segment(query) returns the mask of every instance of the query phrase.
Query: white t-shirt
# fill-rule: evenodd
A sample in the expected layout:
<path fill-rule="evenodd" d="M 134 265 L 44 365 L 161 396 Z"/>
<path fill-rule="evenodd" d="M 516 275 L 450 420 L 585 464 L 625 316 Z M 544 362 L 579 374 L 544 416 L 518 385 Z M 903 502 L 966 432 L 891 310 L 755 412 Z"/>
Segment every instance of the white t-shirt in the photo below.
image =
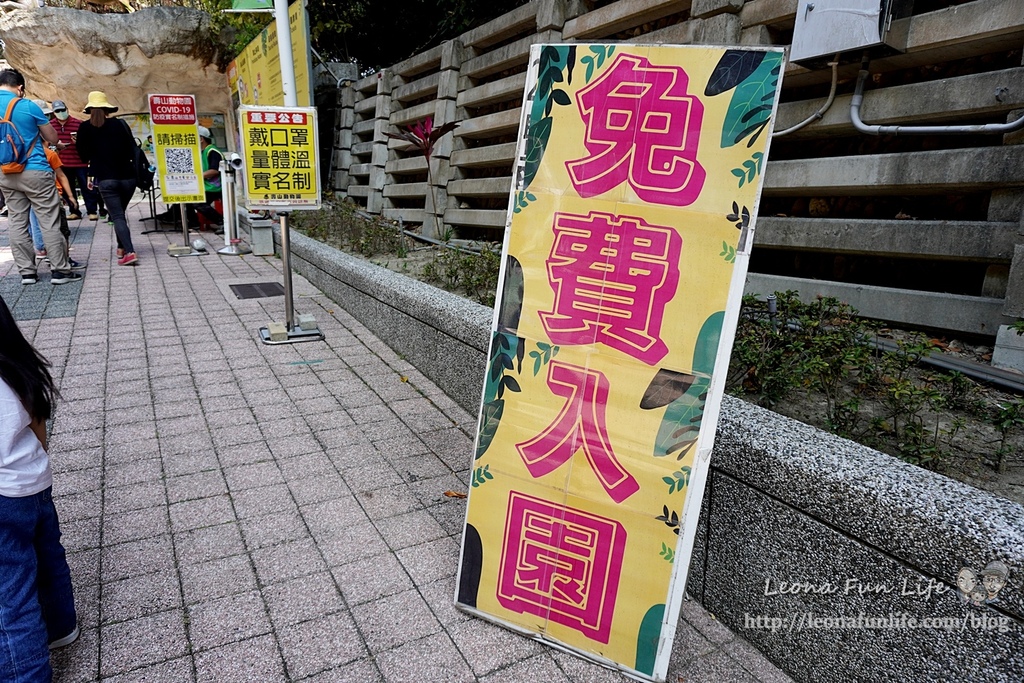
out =
<path fill-rule="evenodd" d="M 7 497 L 23 497 L 38 493 L 52 486 L 52 475 L 47 453 L 31 427 L 31 418 L 18 396 L 4 381 L 0 379 L 0 495 Z"/>

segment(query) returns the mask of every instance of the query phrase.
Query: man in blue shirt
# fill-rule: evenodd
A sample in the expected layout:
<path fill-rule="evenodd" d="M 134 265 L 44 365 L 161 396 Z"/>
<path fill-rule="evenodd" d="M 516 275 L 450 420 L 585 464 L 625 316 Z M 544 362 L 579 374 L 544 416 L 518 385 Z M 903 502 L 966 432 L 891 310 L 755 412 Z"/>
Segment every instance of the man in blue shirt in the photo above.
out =
<path fill-rule="evenodd" d="M 33 208 L 39 221 L 44 242 L 51 266 L 51 284 L 61 284 L 81 280 L 81 274 L 72 272 L 66 244 L 60 231 L 60 213 L 62 208 L 56 185 L 55 176 L 46 158 L 44 145 L 58 143 L 59 137 L 38 105 L 24 99 L 17 103 L 11 117 L 14 126 L 27 144 L 31 144 L 23 172 L 15 174 L 0 174 L 0 186 L 9 206 L 8 221 L 9 239 L 14 260 L 21 275 L 23 286 L 37 283 L 35 251 L 29 231 L 29 209 Z M 0 70 L 0 112 L 5 112 L 14 97 L 24 97 L 25 81 L 21 73 L 13 69 Z"/>

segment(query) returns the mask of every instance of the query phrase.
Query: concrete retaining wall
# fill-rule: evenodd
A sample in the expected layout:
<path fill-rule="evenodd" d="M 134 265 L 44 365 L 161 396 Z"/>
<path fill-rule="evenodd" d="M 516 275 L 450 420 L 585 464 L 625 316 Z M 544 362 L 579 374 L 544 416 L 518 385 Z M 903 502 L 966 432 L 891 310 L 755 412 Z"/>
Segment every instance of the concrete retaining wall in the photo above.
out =
<path fill-rule="evenodd" d="M 1016 683 L 1024 679 L 1024 508 L 994 496 L 741 401 L 726 396 L 687 589 L 696 599 L 798 681 L 964 681 Z M 349 256 L 299 234 L 292 234 L 293 267 L 416 366 L 471 414 L 477 414 L 492 310 Z M 995 560 L 1009 567 L 1009 580 L 992 604 L 976 607 L 963 604 L 956 589 L 956 576 L 963 566 L 979 571 Z M 830 628 L 838 617 L 889 619 L 894 628 Z M 950 627 L 909 627 L 909 621 L 937 618 L 949 619 Z M 785 593 L 786 584 L 808 584 L 796 594 Z"/>
<path fill-rule="evenodd" d="M 1013 286 L 1012 273 L 1024 272 L 1023 228 L 1019 227 L 1024 194 L 1020 144 L 1024 134 L 963 138 L 932 136 L 919 148 L 898 139 L 858 136 L 850 117 L 850 84 L 859 67 L 857 54 L 839 68 L 840 94 L 822 119 L 774 144 L 765 169 L 764 197 L 770 201 L 773 230 L 756 232 L 752 272 L 778 277 L 777 285 L 805 296 L 862 294 L 857 303 L 864 315 L 900 323 L 993 337 L 1024 310 L 1024 288 Z M 622 42 L 655 44 L 786 45 L 792 38 L 798 0 L 621 0 L 589 4 L 574 0 L 534 0 L 497 19 L 345 87 L 339 96 L 334 189 L 371 211 L 434 232 L 435 217 L 457 233 L 501 241 L 511 176 L 529 46 L 540 42 Z M 908 37 L 907 52 L 874 60 L 863 104 L 862 117 L 871 124 L 926 125 L 1006 121 L 1024 113 L 1024 69 L 1020 62 L 1024 23 L 1020 0 L 941 0 L 915 4 L 911 16 L 896 21 Z M 789 64 L 785 70 L 776 130 L 786 129 L 810 116 L 823 105 L 831 76 L 830 67 Z M 425 162 L 409 145 L 387 138 L 385 132 L 428 116 L 437 124 L 456 120 L 461 125 L 437 145 L 429 187 Z M 880 283 L 869 266 L 850 267 L 851 258 L 899 259 L 916 266 L 932 260 L 945 275 L 939 283 Z M 920 216 L 928 221 L 908 221 L 923 196 L 944 197 L 965 195 L 961 214 Z M 962 252 L 960 245 L 975 243 L 979 234 L 991 237 L 998 248 Z M 931 226 L 941 220 L 943 237 L 933 244 Z M 759 271 L 761 257 L 784 262 Z M 836 255 L 831 243 L 854 246 Z M 842 140 L 859 140 L 852 152 Z M 820 272 L 806 267 L 811 262 L 822 263 Z M 751 293 L 767 281 L 754 279 Z M 892 196 L 908 198 L 893 205 Z M 964 316 L 964 305 L 976 308 Z"/>

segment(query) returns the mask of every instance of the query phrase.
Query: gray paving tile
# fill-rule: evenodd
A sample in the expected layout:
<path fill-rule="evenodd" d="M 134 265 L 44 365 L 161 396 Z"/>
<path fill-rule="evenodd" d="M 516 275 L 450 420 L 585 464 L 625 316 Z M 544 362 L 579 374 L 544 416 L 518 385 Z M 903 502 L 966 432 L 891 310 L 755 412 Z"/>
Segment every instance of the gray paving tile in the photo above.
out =
<path fill-rule="evenodd" d="M 197 652 L 271 632 L 271 626 L 262 597 L 257 589 L 193 605 L 187 608 L 189 636 L 193 651 Z"/>
<path fill-rule="evenodd" d="M 419 510 L 389 518 L 375 521 L 376 526 L 390 547 L 396 550 L 410 546 L 416 545 L 448 536 L 448 532 L 425 510 Z"/>
<path fill-rule="evenodd" d="M 104 487 L 104 512 L 108 515 L 157 506 L 166 504 L 166 492 L 164 482 L 160 481 L 151 481 L 124 487 Z"/>
<path fill-rule="evenodd" d="M 265 635 L 198 653 L 195 657 L 197 683 L 271 683 L 288 680 L 285 675 L 283 662 L 277 644 L 272 636 Z"/>
<path fill-rule="evenodd" d="M 330 574 L 326 572 L 291 579 L 264 587 L 263 592 L 274 624 L 277 628 L 329 615 L 346 609 L 344 602 Z"/>
<path fill-rule="evenodd" d="M 90 683 L 98 679 L 99 645 L 99 631 L 95 628 L 83 629 L 78 640 L 71 646 L 56 650 L 51 652 L 51 662 L 54 672 L 54 679 L 63 683 Z"/>
<path fill-rule="evenodd" d="M 278 637 L 289 676 L 293 678 L 302 678 L 340 666 L 366 656 L 367 652 L 354 625 L 351 615 L 346 612 L 333 614 L 283 628 L 279 630 Z"/>
<path fill-rule="evenodd" d="M 744 670 L 762 683 L 792 683 L 792 679 L 772 663 L 757 649 L 741 637 L 737 637 L 722 645 L 720 649 L 732 659 L 740 664 Z"/>
<path fill-rule="evenodd" d="M 165 535 L 170 531 L 167 516 L 166 508 L 148 508 L 112 515 L 106 515 L 103 519 L 103 540 L 105 545 L 112 545 L 133 540 Z"/>
<path fill-rule="evenodd" d="M 518 683 L 522 681 L 545 681 L 545 683 L 570 683 L 568 679 L 548 653 L 542 653 L 481 678 L 481 683 Z"/>
<path fill-rule="evenodd" d="M 220 495 L 177 503 L 169 506 L 172 527 L 177 532 L 215 525 L 236 520 L 230 497 L 226 495 Z"/>
<path fill-rule="evenodd" d="M 292 510 L 241 520 L 241 527 L 247 547 L 252 550 L 290 541 L 302 540 L 309 537 L 309 532 L 302 518 L 297 511 Z"/>
<path fill-rule="evenodd" d="M 668 680 L 684 680 L 690 683 L 757 683 L 756 679 L 748 673 L 734 660 L 719 649 L 706 655 L 670 665 L 668 675 Z"/>
<path fill-rule="evenodd" d="M 682 604 L 680 613 L 681 619 L 690 624 L 707 639 L 716 644 L 723 644 L 734 639 L 735 635 L 710 613 L 703 609 L 700 604 L 691 599 L 685 599 Z"/>
<path fill-rule="evenodd" d="M 322 532 L 313 534 L 317 545 L 330 567 L 343 565 L 350 562 L 391 552 L 383 538 L 376 529 L 369 521 L 348 523 L 344 528 L 335 532 Z"/>
<path fill-rule="evenodd" d="M 149 665 L 183 656 L 187 649 L 183 615 L 178 609 L 128 621 L 102 626 L 99 631 L 102 644 L 99 670 L 102 676 L 110 676 L 131 671 Z"/>
<path fill-rule="evenodd" d="M 297 507 L 289 487 L 284 484 L 275 484 L 275 485 L 239 490 L 232 488 L 232 498 L 237 516 L 241 519 L 245 519 L 277 513 L 293 512 L 297 514 Z"/>
<path fill-rule="evenodd" d="M 189 564 L 181 566 L 181 584 L 185 602 L 190 605 L 257 589 L 257 584 L 249 556 L 242 554 L 212 560 L 197 564 Z"/>
<path fill-rule="evenodd" d="M 634 680 L 618 672 L 589 661 L 581 657 L 560 651 L 552 650 L 550 654 L 553 660 L 558 664 L 560 668 L 573 683 L 629 683 Z M 674 679 L 666 679 L 675 683 Z"/>
<path fill-rule="evenodd" d="M 268 486 L 274 484 L 283 484 L 284 480 L 276 463 L 272 460 L 262 462 L 224 468 L 224 475 L 232 492 L 245 489 Z"/>
<path fill-rule="evenodd" d="M 109 582 L 159 572 L 172 573 L 174 568 L 174 556 L 170 535 L 160 535 L 113 545 L 106 545 L 102 550 L 102 581 Z"/>
<path fill-rule="evenodd" d="M 191 657 L 182 657 L 135 670 L 129 673 L 103 679 L 105 683 L 192 683 L 194 679 Z M 63 676 L 59 680 L 64 681 Z"/>
<path fill-rule="evenodd" d="M 66 522 L 100 516 L 101 510 L 101 491 L 96 490 L 77 493 L 69 493 L 55 497 L 54 501 L 61 521 Z"/>
<path fill-rule="evenodd" d="M 423 506 L 419 499 L 406 484 L 399 484 L 379 489 L 357 493 L 356 498 L 370 519 L 381 520 L 417 510 L 424 510 Z"/>
<path fill-rule="evenodd" d="M 311 538 L 296 541 L 286 542 L 253 551 L 252 556 L 260 582 L 264 586 L 298 577 L 326 571 L 327 567 L 316 545 Z"/>
<path fill-rule="evenodd" d="M 305 679 L 304 683 L 380 683 L 382 679 L 374 661 L 367 657 L 333 669 L 331 669 Z"/>
<path fill-rule="evenodd" d="M 176 572 L 163 571 L 114 581 L 104 582 L 101 603 L 102 623 L 112 623 L 130 620 L 179 607 L 182 603 L 180 588 Z"/>
<path fill-rule="evenodd" d="M 474 618 L 465 612 L 456 609 L 454 601 L 456 581 L 454 576 L 433 582 L 419 585 L 418 589 L 435 616 L 445 627 Z"/>
<path fill-rule="evenodd" d="M 475 681 L 475 677 L 449 637 L 443 633 L 438 633 L 377 655 L 376 660 L 386 683 L 413 683 L 428 680 L 434 683 L 459 683 Z"/>
<path fill-rule="evenodd" d="M 242 539 L 241 531 L 237 523 L 228 523 L 176 533 L 174 537 L 175 548 L 178 562 L 182 564 L 200 563 L 212 559 L 238 554 L 245 551 L 245 546 Z"/>
<path fill-rule="evenodd" d="M 370 651 L 374 653 L 379 653 L 441 631 L 441 626 L 417 591 L 409 590 L 401 593 L 352 607 L 352 613 Z"/>
<path fill-rule="evenodd" d="M 444 538 L 397 551 L 396 555 L 413 579 L 416 585 L 420 585 L 455 575 L 458 564 L 459 550 L 459 543 L 451 538 Z"/>
<path fill-rule="evenodd" d="M 479 619 L 472 619 L 456 623 L 447 627 L 448 633 L 476 675 L 481 676 L 542 653 L 543 647 L 538 642 L 522 636 Z M 557 678 L 535 677 L 525 677 L 517 680 L 562 680 Z M 548 663 L 556 669 L 553 661 Z"/>
<path fill-rule="evenodd" d="M 372 601 L 412 589 L 413 585 L 406 571 L 393 555 L 387 553 L 357 560 L 337 567 L 333 570 L 334 578 L 345 599 L 350 606 Z"/>
<path fill-rule="evenodd" d="M 243 445 L 224 447 L 216 449 L 220 464 L 225 467 L 250 464 L 270 460 L 274 457 L 266 443 L 254 443 Z"/>
<path fill-rule="evenodd" d="M 208 470 L 200 472 L 167 478 L 166 483 L 168 503 L 173 503 L 209 497 L 227 493 L 227 486 L 225 482 L 223 473 L 219 470 Z"/>

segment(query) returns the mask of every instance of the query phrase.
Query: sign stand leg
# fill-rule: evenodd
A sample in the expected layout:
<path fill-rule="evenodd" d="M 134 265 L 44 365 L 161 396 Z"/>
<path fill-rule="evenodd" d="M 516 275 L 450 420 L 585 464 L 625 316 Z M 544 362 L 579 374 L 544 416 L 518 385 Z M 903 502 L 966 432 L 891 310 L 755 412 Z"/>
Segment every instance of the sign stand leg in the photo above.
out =
<path fill-rule="evenodd" d="M 183 244 L 180 248 L 173 244 L 168 247 L 168 254 L 173 257 L 177 258 L 191 256 L 198 256 L 205 255 L 209 252 L 195 250 L 191 245 L 189 239 L 188 222 L 185 203 L 178 204 L 180 210 L 183 239 Z"/>
<path fill-rule="evenodd" d="M 293 300 L 292 275 L 290 261 L 290 241 L 288 219 L 288 213 L 280 213 L 281 257 L 283 272 L 283 282 L 285 302 L 285 321 L 283 325 L 279 323 L 272 323 L 259 329 L 262 342 L 266 344 L 282 344 L 324 340 L 325 336 L 314 321 L 303 321 L 301 325 L 295 325 L 295 320 Z"/>

